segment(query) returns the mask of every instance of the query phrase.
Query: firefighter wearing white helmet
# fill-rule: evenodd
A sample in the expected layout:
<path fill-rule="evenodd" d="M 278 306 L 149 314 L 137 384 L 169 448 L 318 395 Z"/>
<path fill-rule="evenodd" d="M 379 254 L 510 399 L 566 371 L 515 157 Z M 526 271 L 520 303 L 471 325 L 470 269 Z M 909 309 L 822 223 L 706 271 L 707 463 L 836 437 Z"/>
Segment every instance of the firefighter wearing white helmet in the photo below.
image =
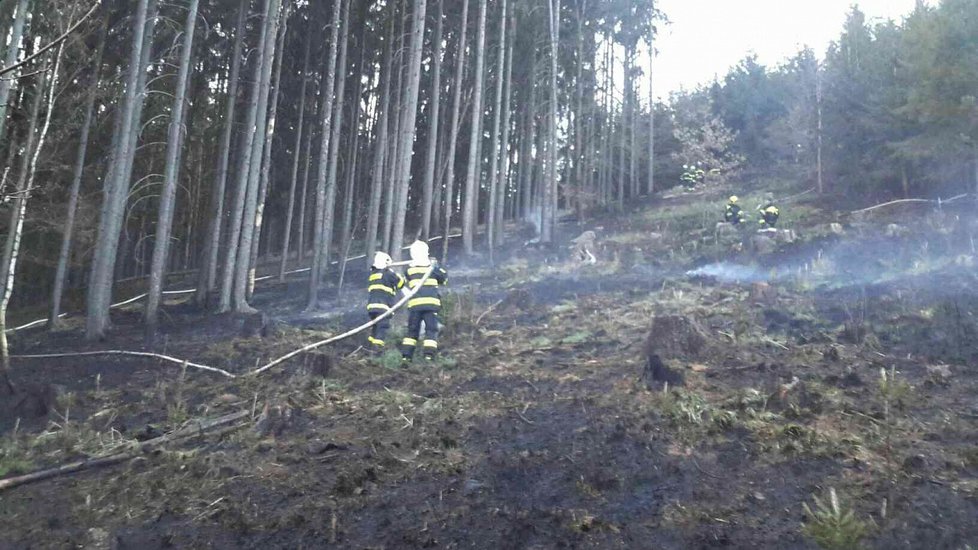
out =
<path fill-rule="evenodd" d="M 405 364 L 411 361 L 418 346 L 422 324 L 424 324 L 424 339 L 421 344 L 424 357 L 429 360 L 434 358 L 438 350 L 439 314 L 441 310 L 441 300 L 439 288 L 447 284 L 448 276 L 446 270 L 435 264 L 429 256 L 429 247 L 424 241 L 415 241 L 409 248 L 411 260 L 406 273 L 408 288 L 418 292 L 407 303 L 409 314 L 407 333 L 401 343 L 402 360 Z M 431 274 L 422 285 L 422 280 L 430 268 Z"/>
<path fill-rule="evenodd" d="M 392 262 L 391 256 L 383 252 L 376 252 L 368 279 L 368 298 L 367 311 L 371 320 L 387 312 L 394 304 L 398 291 L 404 287 L 405 279 L 391 268 Z M 390 316 L 383 319 L 373 326 L 368 341 L 373 350 L 382 351 L 385 347 L 385 337 L 390 327 Z"/>
<path fill-rule="evenodd" d="M 730 197 L 725 211 L 724 217 L 725 221 L 733 225 L 737 225 L 745 221 L 747 217 L 739 205 L 739 198 L 735 195 Z"/>

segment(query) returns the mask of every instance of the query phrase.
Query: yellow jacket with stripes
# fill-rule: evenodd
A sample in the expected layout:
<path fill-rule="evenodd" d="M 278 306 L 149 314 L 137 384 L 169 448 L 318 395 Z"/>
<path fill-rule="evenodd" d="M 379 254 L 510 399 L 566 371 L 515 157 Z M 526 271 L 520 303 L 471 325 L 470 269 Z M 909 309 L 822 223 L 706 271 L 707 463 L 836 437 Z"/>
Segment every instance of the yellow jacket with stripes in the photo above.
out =
<path fill-rule="evenodd" d="M 389 268 L 383 269 L 371 268 L 371 272 L 368 278 L 368 303 L 367 308 L 368 312 L 382 312 L 388 310 L 396 301 L 397 291 L 404 287 L 405 281 L 403 277 Z"/>
<path fill-rule="evenodd" d="M 447 284 L 448 276 L 447 271 L 441 267 L 435 266 L 431 275 L 420 289 L 408 302 L 407 306 L 409 310 L 418 311 L 441 311 L 441 300 L 439 288 Z M 409 289 L 417 288 L 428 269 L 428 266 L 413 266 L 408 268 L 406 272 L 407 282 Z"/>

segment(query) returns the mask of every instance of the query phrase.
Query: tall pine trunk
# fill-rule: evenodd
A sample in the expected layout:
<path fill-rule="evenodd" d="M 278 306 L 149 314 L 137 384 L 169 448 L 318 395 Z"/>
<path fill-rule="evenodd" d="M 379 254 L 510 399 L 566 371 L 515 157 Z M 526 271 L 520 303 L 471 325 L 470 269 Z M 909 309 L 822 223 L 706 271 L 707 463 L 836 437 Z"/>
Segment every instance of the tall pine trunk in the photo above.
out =
<path fill-rule="evenodd" d="M 443 0 L 436 0 L 437 6 L 436 23 L 433 41 L 433 67 L 431 100 L 430 125 L 426 156 L 422 203 L 422 235 L 425 240 L 430 239 L 432 215 L 433 211 L 437 206 L 434 202 L 434 186 L 439 138 L 441 80 L 443 19 L 442 6 Z"/>
<path fill-rule="evenodd" d="M 156 0 L 139 0 L 135 14 L 132 48 L 129 65 L 129 71 L 114 140 L 116 146 L 105 182 L 97 236 L 87 299 L 86 335 L 88 339 L 101 339 L 110 325 L 109 312 L 112 292 L 114 271 L 126 201 L 128 194 L 131 163 L 138 134 L 145 91 L 146 73 L 154 26 Z"/>
<path fill-rule="evenodd" d="M 250 277 L 252 261 L 252 242 L 256 241 L 260 192 L 265 157 L 264 152 L 266 146 L 271 146 L 273 136 L 269 134 L 269 120 L 273 119 L 274 113 L 269 112 L 269 100 L 272 76 L 281 11 L 281 0 L 271 0 L 271 8 L 265 24 L 268 35 L 262 59 L 262 70 L 259 89 L 258 114 L 248 179 L 244 214 L 242 219 L 240 243 L 234 270 L 233 299 L 235 311 L 241 313 L 253 313 L 257 311 L 248 304 L 248 282 Z"/>
<path fill-rule="evenodd" d="M 170 237 L 175 209 L 177 182 L 179 174 L 179 160 L 184 141 L 183 122 L 191 59 L 193 50 L 196 22 L 199 0 L 190 0 L 184 31 L 184 41 L 182 45 L 175 95 L 171 109 L 168 133 L 163 187 L 161 193 L 151 267 L 148 292 L 145 308 L 145 316 L 147 335 L 156 335 L 158 314 L 170 245 Z"/>
<path fill-rule="evenodd" d="M 394 24 L 391 19 L 390 28 L 385 45 L 384 61 L 381 69 L 381 94 L 375 134 L 375 145 L 367 218 L 366 255 L 369 265 L 377 248 L 377 237 L 381 203 L 388 142 L 388 135 L 393 56 Z"/>
<path fill-rule="evenodd" d="M 286 219 L 284 229 L 281 259 L 279 273 L 279 280 L 284 281 L 289 257 L 290 243 L 295 203 L 295 195 L 298 177 L 300 160 L 300 153 L 302 148 L 309 66 L 312 34 L 311 29 L 307 29 L 304 50 L 303 67 L 301 75 L 302 81 L 300 88 L 300 96 L 298 110 L 298 120 L 296 128 L 296 135 L 286 213 Z M 301 260 L 301 248 L 297 256 Z"/>
<path fill-rule="evenodd" d="M 12 217 L 9 229 L 11 240 L 9 253 L 5 254 L 4 263 L 4 277 L 0 284 L 4 285 L 0 291 L 0 390 L 11 394 L 15 391 L 9 377 L 10 367 L 9 349 L 6 333 L 6 315 L 13 290 L 24 222 L 28 203 L 34 188 L 38 160 L 44 145 L 54 109 L 58 79 L 64 47 L 64 42 L 58 48 L 51 71 L 51 80 L 48 86 L 47 109 L 44 122 L 39 132 L 36 131 L 41 102 L 45 89 L 47 75 L 41 76 L 38 83 L 34 103 L 32 107 L 25 149 L 22 154 L 24 159 L 18 189 L 18 195 L 11 213 Z"/>
<path fill-rule="evenodd" d="M 328 59 L 326 70 L 326 82 L 322 90 L 324 97 L 322 109 L 322 136 L 316 182 L 316 203 L 315 207 L 313 245 L 313 260 L 310 272 L 309 288 L 306 310 L 315 310 L 318 306 L 318 293 L 321 276 L 329 260 L 323 257 L 324 225 L 326 202 L 326 188 L 327 164 L 329 152 L 334 100 L 334 88 L 338 50 L 339 30 L 341 15 L 341 0 L 334 0 Z"/>
<path fill-rule="evenodd" d="M 404 237 L 407 207 L 412 168 L 412 156 L 417 115 L 426 10 L 426 0 L 414 0 L 412 27 L 410 38 L 410 54 L 407 66 L 408 74 L 401 109 L 401 114 L 397 169 L 395 181 L 398 192 L 390 253 L 396 259 L 400 259 Z"/>
<path fill-rule="evenodd" d="M 15 14 L 10 31 L 10 40 L 5 57 L 3 67 L 9 67 L 16 63 L 21 49 L 21 44 L 27 17 L 29 0 L 18 0 Z M 0 80 L 0 142 L 4 142 L 6 126 L 8 104 L 11 90 L 13 85 L 17 80 L 11 75 L 4 75 Z M 7 36 L 6 31 L 3 36 Z"/>
<path fill-rule="evenodd" d="M 497 246 L 501 244 L 504 238 L 503 227 L 506 201 L 510 170 L 510 158 L 509 150 L 511 123 L 512 74 L 515 31 L 515 14 L 510 19 L 510 38 L 506 42 L 506 59 L 504 75 L 505 87 L 503 109 L 502 136 L 501 141 L 501 165 L 499 175 L 500 183 L 497 190 L 494 225 L 495 231 L 494 241 Z"/>
<path fill-rule="evenodd" d="M 477 200 L 480 186 L 481 166 L 479 148 L 481 142 L 483 105 L 482 100 L 485 58 L 486 22 L 487 0 L 478 0 L 479 10 L 477 29 L 477 37 L 475 46 L 476 64 L 474 76 L 474 87 L 472 103 L 472 119 L 466 180 L 465 185 L 462 218 L 463 250 L 466 255 L 472 255 L 474 251 L 474 236 L 477 224 Z"/>
<path fill-rule="evenodd" d="M 269 25 L 272 5 L 276 0 L 265 0 L 262 29 L 257 50 L 257 58 L 255 63 L 246 119 L 244 136 L 240 144 L 239 162 L 236 184 L 231 205 L 228 238 L 225 244 L 226 249 L 222 275 L 218 310 L 223 313 L 232 310 L 232 295 L 235 284 L 235 272 L 238 256 L 247 253 L 250 248 L 246 249 L 240 246 L 243 223 L 255 150 L 256 133 L 259 127 L 264 129 L 264 125 L 259 126 L 259 106 L 261 102 L 263 67 L 266 63 L 265 56 L 268 42 L 274 41 L 274 36 L 269 36 L 271 30 Z"/>
<path fill-rule="evenodd" d="M 496 76 L 491 139 L 489 180 L 488 209 L 486 219 L 486 236 L 490 263 L 494 261 L 496 212 L 497 201 L 496 196 L 502 179 L 499 170 L 501 162 L 499 157 L 506 152 L 500 148 L 503 101 L 506 43 L 507 4 L 506 0 L 500 0 L 500 21 Z"/>
<path fill-rule="evenodd" d="M 80 189 L 83 177 L 91 128 L 94 117 L 95 106 L 98 95 L 99 78 L 106 40 L 109 18 L 107 12 L 101 27 L 99 39 L 91 71 L 91 81 L 85 108 L 85 115 L 80 134 L 79 142 L 70 190 L 64 227 L 52 293 L 52 303 L 48 326 L 53 329 L 58 327 L 61 314 L 61 304 L 66 280 Z"/>
<path fill-rule="evenodd" d="M 449 143 L 446 153 L 447 163 L 445 181 L 445 204 L 443 220 L 444 230 L 442 248 L 442 262 L 447 261 L 450 231 L 454 199 L 455 162 L 461 112 L 461 99 L 464 82 L 464 61 L 465 55 L 469 5 L 471 0 L 463 0 L 463 8 L 460 25 L 460 33 L 455 55 L 454 88 L 453 93 Z"/>
<path fill-rule="evenodd" d="M 546 180 L 544 184 L 541 241 L 545 243 L 552 242 L 556 216 L 558 170 L 557 169 L 557 120 L 558 114 L 557 95 L 558 87 L 557 80 L 559 41 L 560 0 L 549 0 L 550 59 L 550 98 L 548 127 L 547 148 L 548 155 L 546 163 L 547 169 Z"/>
<path fill-rule="evenodd" d="M 207 305 L 210 297 L 217 287 L 218 264 L 222 227 L 226 214 L 224 206 L 226 185 L 227 181 L 232 137 L 234 132 L 234 121 L 236 110 L 244 37 L 247 31 L 246 20 L 249 4 L 249 0 L 240 0 L 235 29 L 235 35 L 230 62 L 230 70 L 222 134 L 218 151 L 217 170 L 211 197 L 211 212 L 204 244 L 203 263 L 199 272 L 195 302 L 200 305 Z"/>

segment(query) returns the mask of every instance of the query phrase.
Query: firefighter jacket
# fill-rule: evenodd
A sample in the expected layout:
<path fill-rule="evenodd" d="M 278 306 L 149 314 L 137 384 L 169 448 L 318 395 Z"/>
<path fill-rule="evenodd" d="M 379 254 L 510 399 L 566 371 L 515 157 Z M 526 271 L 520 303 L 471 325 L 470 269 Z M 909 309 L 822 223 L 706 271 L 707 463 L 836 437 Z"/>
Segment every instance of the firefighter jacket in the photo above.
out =
<path fill-rule="evenodd" d="M 409 300 L 407 306 L 410 311 L 431 311 L 438 312 L 441 308 L 441 298 L 439 288 L 447 284 L 448 275 L 446 270 L 438 266 L 411 266 L 406 271 L 408 288 L 413 290 L 421 285 L 417 293 Z M 421 280 L 431 267 L 432 273 L 422 286 Z"/>
<path fill-rule="evenodd" d="M 368 280 L 368 303 L 367 308 L 368 312 L 382 312 L 390 309 L 392 305 L 396 302 L 397 291 L 404 287 L 405 281 L 403 277 L 389 268 L 381 269 L 372 267 Z"/>

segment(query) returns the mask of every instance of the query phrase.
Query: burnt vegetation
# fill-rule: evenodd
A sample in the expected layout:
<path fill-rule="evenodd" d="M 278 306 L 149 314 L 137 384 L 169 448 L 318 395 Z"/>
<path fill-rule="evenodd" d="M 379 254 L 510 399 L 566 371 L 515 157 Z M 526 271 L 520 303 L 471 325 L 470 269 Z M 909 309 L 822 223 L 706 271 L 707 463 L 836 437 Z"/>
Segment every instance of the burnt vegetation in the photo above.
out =
<path fill-rule="evenodd" d="M 710 86 L 650 102 L 647 61 L 664 17 L 652 2 L 553 0 L 242 0 L 0 0 L 3 58 L 0 65 L 0 222 L 5 244 L 0 275 L 0 547 L 217 548 L 619 547 L 968 548 L 978 539 L 978 299 L 974 77 L 978 5 L 970 0 L 922 4 L 900 21 L 869 24 L 855 7 L 825 56 L 808 50 L 773 68 L 748 58 Z M 405 333 L 406 312 L 396 311 L 386 353 L 367 351 L 365 331 L 337 337 L 366 322 L 367 258 L 384 249 L 397 259 L 413 238 L 426 240 L 450 276 L 443 294 L 438 356 L 405 364 L 394 346 Z M 722 222 L 729 196 L 737 195 L 747 221 L 737 225 Z M 776 227 L 760 227 L 758 210 L 771 203 L 781 211 Z"/>

